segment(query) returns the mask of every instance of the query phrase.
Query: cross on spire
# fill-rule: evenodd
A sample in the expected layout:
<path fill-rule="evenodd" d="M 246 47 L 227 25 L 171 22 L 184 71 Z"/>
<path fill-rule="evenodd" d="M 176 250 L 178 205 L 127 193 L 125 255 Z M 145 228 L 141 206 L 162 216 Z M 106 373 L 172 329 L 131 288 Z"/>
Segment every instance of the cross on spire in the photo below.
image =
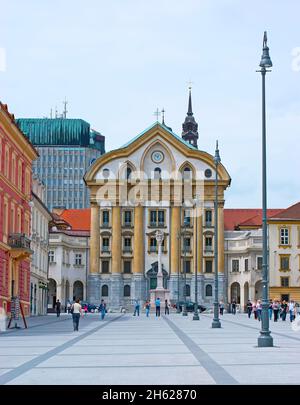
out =
<path fill-rule="evenodd" d="M 161 116 L 161 110 L 160 112 L 158 107 L 155 112 L 154 111 L 153 115 L 156 116 L 156 121 L 158 121 L 160 114 Z"/>

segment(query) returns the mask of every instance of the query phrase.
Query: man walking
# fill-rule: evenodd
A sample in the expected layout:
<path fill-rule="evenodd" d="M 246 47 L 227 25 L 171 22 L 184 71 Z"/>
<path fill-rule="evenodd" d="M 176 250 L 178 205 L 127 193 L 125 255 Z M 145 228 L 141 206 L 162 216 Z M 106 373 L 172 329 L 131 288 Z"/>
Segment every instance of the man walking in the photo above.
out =
<path fill-rule="evenodd" d="M 139 316 L 140 312 L 140 304 L 138 299 L 135 300 L 134 312 L 133 316 L 137 316 L 135 315 Z"/>
<path fill-rule="evenodd" d="M 146 317 L 149 317 L 150 309 L 150 302 L 147 300 L 145 304 Z"/>
<path fill-rule="evenodd" d="M 236 313 L 236 302 L 237 301 L 233 300 L 231 305 L 232 309 L 232 314 L 235 315 Z"/>
<path fill-rule="evenodd" d="M 294 302 L 295 301 L 291 300 L 288 307 L 290 318 L 290 322 L 293 322 L 294 318 L 295 307 Z"/>
<path fill-rule="evenodd" d="M 248 317 L 249 319 L 251 318 L 252 308 L 252 304 L 250 300 L 248 300 L 246 305 Z"/>
<path fill-rule="evenodd" d="M 169 315 L 169 304 L 167 299 L 165 299 L 165 315 Z"/>
<path fill-rule="evenodd" d="M 59 300 L 57 300 L 55 305 L 56 309 L 56 311 L 57 317 L 60 317 L 61 308 L 61 304 Z"/>
<path fill-rule="evenodd" d="M 102 298 L 99 308 L 99 311 L 101 315 L 101 320 L 104 320 L 106 312 L 106 304 Z"/>
<path fill-rule="evenodd" d="M 80 304 L 80 300 L 78 299 L 77 298 L 75 302 L 72 306 L 71 313 L 72 311 L 73 325 L 74 331 L 78 331 L 79 329 L 79 325 L 80 315 L 82 315 L 82 308 Z"/>
<path fill-rule="evenodd" d="M 156 298 L 155 302 L 156 312 L 156 317 L 160 317 L 160 298 L 158 298 L 160 297 Z"/>

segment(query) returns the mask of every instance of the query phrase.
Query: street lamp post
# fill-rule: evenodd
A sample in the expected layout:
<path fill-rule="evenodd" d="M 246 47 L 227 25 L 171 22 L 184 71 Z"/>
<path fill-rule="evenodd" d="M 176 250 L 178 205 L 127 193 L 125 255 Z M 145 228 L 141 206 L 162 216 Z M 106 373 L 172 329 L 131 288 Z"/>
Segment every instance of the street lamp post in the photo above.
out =
<path fill-rule="evenodd" d="M 197 196 L 194 200 L 196 206 L 195 207 L 195 213 L 194 217 L 195 225 L 194 227 L 195 231 L 195 244 L 196 248 L 194 257 L 195 263 L 195 298 L 194 311 L 193 320 L 199 320 L 198 299 L 198 281 L 197 279 L 198 273 L 197 269 L 198 265 L 198 250 L 197 241 L 198 241 L 197 230 L 198 209 L 197 205 L 198 201 Z"/>
<path fill-rule="evenodd" d="M 177 277 L 178 275 L 177 282 L 178 289 L 177 298 L 177 306 L 176 313 L 180 313 L 180 293 L 180 268 L 181 254 L 180 250 L 181 248 L 180 244 L 181 236 L 180 232 L 178 231 L 177 235 L 178 245 L 178 268 Z"/>
<path fill-rule="evenodd" d="M 218 282 L 218 166 L 221 161 L 219 153 L 218 144 L 218 140 L 216 143 L 216 147 L 214 159 L 215 167 L 215 195 L 214 218 L 214 266 L 215 274 L 214 297 L 214 317 L 212 323 L 212 328 L 221 328 L 221 323 L 219 319 L 219 315 Z"/>
<path fill-rule="evenodd" d="M 185 215 L 184 218 L 184 232 L 183 236 L 184 246 L 184 267 L 183 265 L 184 271 L 184 302 L 182 314 L 184 316 L 188 316 L 187 311 L 186 292 L 186 239 L 185 241 L 186 235 L 186 231 L 187 221 Z"/>
<path fill-rule="evenodd" d="M 272 62 L 269 53 L 269 49 L 267 45 L 267 33 L 264 31 L 263 46 L 263 52 L 260 63 L 260 70 L 258 70 L 262 76 L 262 218 L 263 246 L 263 262 L 262 266 L 263 270 L 263 277 L 262 282 L 263 288 L 261 328 L 260 335 L 258 338 L 258 347 L 273 347 L 273 339 L 269 327 L 269 318 L 268 314 L 269 302 L 269 270 L 268 257 L 267 212 L 267 192 L 266 169 L 266 119 L 265 96 L 265 80 L 266 72 L 271 72 L 267 69 L 272 67 Z"/>

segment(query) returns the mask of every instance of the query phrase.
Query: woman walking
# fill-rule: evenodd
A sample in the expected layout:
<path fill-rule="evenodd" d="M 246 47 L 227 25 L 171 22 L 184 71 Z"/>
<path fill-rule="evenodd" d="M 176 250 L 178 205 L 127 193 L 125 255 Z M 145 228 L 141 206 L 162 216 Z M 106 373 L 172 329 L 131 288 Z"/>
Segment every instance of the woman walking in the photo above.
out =
<path fill-rule="evenodd" d="M 252 308 L 252 304 L 250 300 L 248 300 L 246 307 L 247 305 L 247 312 L 249 320 L 251 318 Z"/>
<path fill-rule="evenodd" d="M 145 305 L 146 317 L 149 317 L 150 309 L 150 302 L 148 301 L 146 301 Z"/>
<path fill-rule="evenodd" d="M 275 322 L 279 321 L 278 320 L 278 318 L 280 307 L 279 303 L 278 301 L 274 301 L 273 305 L 274 321 Z"/>
<path fill-rule="evenodd" d="M 99 311 L 101 314 L 101 320 L 104 320 L 106 312 L 106 304 L 102 298 L 101 303 L 99 307 Z"/>
<path fill-rule="evenodd" d="M 165 301 L 165 315 L 169 315 L 169 304 L 167 298 Z"/>
<path fill-rule="evenodd" d="M 82 313 L 82 308 L 80 304 L 80 300 L 78 299 L 77 298 L 74 304 L 73 304 L 71 309 L 73 321 L 73 325 L 74 331 L 78 331 L 79 329 L 79 324 L 80 316 Z"/>

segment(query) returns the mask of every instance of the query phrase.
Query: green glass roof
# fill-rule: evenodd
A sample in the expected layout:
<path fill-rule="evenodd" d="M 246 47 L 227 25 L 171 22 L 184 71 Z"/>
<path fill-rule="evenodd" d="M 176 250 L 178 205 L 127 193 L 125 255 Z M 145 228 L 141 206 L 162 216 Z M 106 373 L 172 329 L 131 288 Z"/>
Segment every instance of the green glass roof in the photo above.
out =
<path fill-rule="evenodd" d="M 93 146 L 90 144 L 91 134 L 90 124 L 82 119 L 74 119 L 56 118 L 52 119 L 48 118 L 43 119 L 37 118 L 22 118 L 15 120 L 20 129 L 31 142 L 35 146 L 79 146 L 86 147 Z"/>

